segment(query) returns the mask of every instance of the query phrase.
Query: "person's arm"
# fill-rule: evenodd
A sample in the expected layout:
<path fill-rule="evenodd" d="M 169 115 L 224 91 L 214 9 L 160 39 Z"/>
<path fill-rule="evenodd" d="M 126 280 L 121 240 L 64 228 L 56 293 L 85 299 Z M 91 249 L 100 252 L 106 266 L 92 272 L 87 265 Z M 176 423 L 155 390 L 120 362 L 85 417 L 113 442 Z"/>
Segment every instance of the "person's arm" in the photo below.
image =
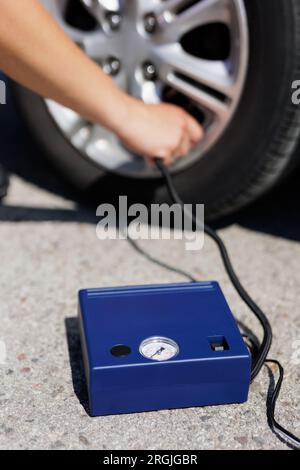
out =
<path fill-rule="evenodd" d="M 167 163 L 180 156 L 184 156 L 202 136 L 202 129 L 195 120 L 181 109 L 170 105 L 147 105 L 129 96 L 117 87 L 111 78 L 104 73 L 99 66 L 87 57 L 68 37 L 43 7 L 38 0 L 0 0 L 0 68 L 15 80 L 43 96 L 54 100 L 76 111 L 90 121 L 103 125 L 118 135 L 122 141 L 136 152 L 144 156 L 165 158 Z"/>

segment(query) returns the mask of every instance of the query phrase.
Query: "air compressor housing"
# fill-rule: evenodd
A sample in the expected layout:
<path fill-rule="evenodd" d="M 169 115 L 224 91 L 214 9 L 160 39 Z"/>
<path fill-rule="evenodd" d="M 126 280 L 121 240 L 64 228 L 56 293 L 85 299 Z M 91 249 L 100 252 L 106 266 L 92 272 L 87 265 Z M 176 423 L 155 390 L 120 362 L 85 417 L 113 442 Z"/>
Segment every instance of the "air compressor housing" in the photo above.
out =
<path fill-rule="evenodd" d="M 191 283 L 90 289 L 79 291 L 79 321 L 84 364 L 89 397 L 90 415 L 96 416 L 167 409 L 236 403 L 241 403 L 247 400 L 250 382 L 251 358 L 237 325 L 218 283 L 214 282 Z"/>

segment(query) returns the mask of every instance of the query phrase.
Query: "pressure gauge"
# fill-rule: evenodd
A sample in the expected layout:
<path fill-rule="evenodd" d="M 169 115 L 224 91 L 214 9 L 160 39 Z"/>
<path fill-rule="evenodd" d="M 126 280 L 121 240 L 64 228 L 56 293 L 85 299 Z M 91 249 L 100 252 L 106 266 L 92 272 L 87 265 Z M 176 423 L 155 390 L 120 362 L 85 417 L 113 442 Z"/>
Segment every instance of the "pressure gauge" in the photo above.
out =
<path fill-rule="evenodd" d="M 146 358 L 155 361 L 166 361 L 171 359 L 175 357 L 179 352 L 179 347 L 177 343 L 171 339 L 163 337 L 151 337 L 144 340 L 141 344 L 139 350 L 142 355 Z"/>

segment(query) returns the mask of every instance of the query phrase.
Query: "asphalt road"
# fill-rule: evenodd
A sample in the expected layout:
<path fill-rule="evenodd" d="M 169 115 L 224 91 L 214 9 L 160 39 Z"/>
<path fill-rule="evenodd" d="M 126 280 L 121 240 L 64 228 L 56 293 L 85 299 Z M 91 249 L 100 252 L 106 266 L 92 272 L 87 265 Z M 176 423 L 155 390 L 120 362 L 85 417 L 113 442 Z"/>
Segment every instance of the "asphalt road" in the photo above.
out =
<path fill-rule="evenodd" d="M 266 367 L 252 386 L 248 404 L 168 411 L 98 418 L 90 418 L 86 411 L 87 400 L 82 368 L 77 322 L 77 291 L 81 288 L 161 282 L 176 282 L 184 279 L 144 260 L 126 241 L 98 241 L 95 234 L 95 209 L 80 205 L 77 198 L 47 166 L 40 151 L 31 143 L 12 107 L 1 107 L 1 159 L 11 171 L 11 184 L 8 196 L 0 207 L 1 268 L 0 277 L 1 345 L 5 344 L 7 358 L 0 366 L 0 449 L 285 449 L 284 445 L 271 433 L 266 420 L 266 398 L 269 385 L 269 372 Z M 274 330 L 274 341 L 271 355 L 284 364 L 286 375 L 277 410 L 277 419 L 300 436 L 300 359 L 296 349 L 300 339 L 299 299 L 300 295 L 299 267 L 300 263 L 299 173 L 282 187 L 247 210 L 222 224 L 221 232 L 227 243 L 238 273 L 257 302 L 267 311 Z M 218 279 L 238 319 L 248 325 L 260 336 L 259 327 L 233 290 L 226 276 L 214 245 L 206 239 L 205 248 L 197 255 L 185 251 L 182 241 L 150 241 L 141 243 L 151 254 L 172 264 L 182 266 L 200 279 Z"/>

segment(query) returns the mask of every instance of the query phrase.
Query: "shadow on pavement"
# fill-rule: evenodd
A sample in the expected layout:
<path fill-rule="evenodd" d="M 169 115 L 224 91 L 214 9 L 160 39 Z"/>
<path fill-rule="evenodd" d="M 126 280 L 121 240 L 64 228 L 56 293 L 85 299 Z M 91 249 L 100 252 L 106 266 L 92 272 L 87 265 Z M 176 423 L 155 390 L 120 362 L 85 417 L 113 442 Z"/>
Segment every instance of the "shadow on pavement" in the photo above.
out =
<path fill-rule="evenodd" d="M 240 213 L 235 215 L 231 223 L 235 223 L 241 226 L 254 231 L 265 233 L 295 241 L 300 241 L 300 170 L 295 170 L 282 184 L 276 187 L 270 192 Z"/>
<path fill-rule="evenodd" d="M 85 377 L 84 368 L 81 350 L 79 327 L 77 318 L 73 317 L 65 319 L 66 336 L 67 338 L 72 379 L 74 391 L 80 403 L 89 415 L 88 394 L 87 387 Z"/>
<path fill-rule="evenodd" d="M 19 222 L 45 222 L 49 221 L 69 223 L 74 222 L 96 224 L 100 220 L 96 218 L 94 211 L 85 206 L 78 206 L 78 209 L 72 210 L 62 209 L 33 208 L 29 207 L 0 205 L 0 221 Z"/>

